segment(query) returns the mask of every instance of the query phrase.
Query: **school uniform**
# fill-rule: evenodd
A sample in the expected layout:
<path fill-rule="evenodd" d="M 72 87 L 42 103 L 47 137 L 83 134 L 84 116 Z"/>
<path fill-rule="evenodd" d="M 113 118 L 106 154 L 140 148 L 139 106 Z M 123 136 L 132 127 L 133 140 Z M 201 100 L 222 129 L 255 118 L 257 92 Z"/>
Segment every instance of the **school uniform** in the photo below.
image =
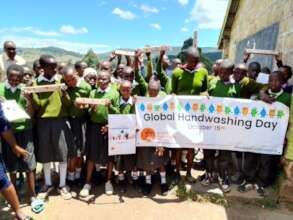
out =
<path fill-rule="evenodd" d="M 121 155 L 115 156 L 115 165 L 117 170 L 123 172 L 123 171 L 127 171 L 127 172 L 131 171 L 136 164 L 136 155 L 134 154 L 130 154 L 132 155 Z M 121 98 L 123 97 L 120 97 L 120 101 L 119 110 L 120 114 L 134 114 L 135 112 L 135 105 L 134 105 L 132 97 L 131 97 L 126 101 Z"/>
<path fill-rule="evenodd" d="M 219 153 L 218 157 L 216 159 L 216 151 L 214 150 L 204 150 L 204 158 L 206 162 L 207 168 L 208 171 L 211 172 L 217 170 L 219 173 L 221 178 L 223 179 L 230 173 L 229 166 L 231 159 L 231 151 L 220 150 Z M 240 94 L 240 88 L 239 84 L 235 84 L 230 82 L 224 82 L 220 80 L 218 80 L 209 88 L 209 92 L 210 96 L 218 97 L 222 97 L 239 98 Z M 214 161 L 216 160 L 218 166 L 217 169 L 214 165 Z"/>
<path fill-rule="evenodd" d="M 167 165 L 167 164 L 169 160 L 168 150 L 166 148 L 163 155 L 164 156 L 158 156 L 156 153 L 156 146 L 153 147 L 137 147 L 137 161 L 136 165 L 138 169 L 140 169 L 148 171 L 152 171 L 157 169 L 163 166 Z M 167 94 L 161 90 L 159 93 L 159 96 L 163 96 Z"/>
<path fill-rule="evenodd" d="M 280 156 L 276 155 L 259 154 L 253 153 L 245 153 L 244 164 L 243 171 L 246 182 L 256 184 L 261 187 L 265 187 L 271 184 L 272 184 L 276 177 L 278 172 L 278 167 L 280 160 Z M 269 89 L 268 95 L 275 98 L 276 101 L 284 104 L 289 107 L 290 107 L 291 103 L 291 95 L 290 95 L 282 90 L 278 93 L 272 93 Z"/>
<path fill-rule="evenodd" d="M 108 133 L 102 134 L 101 131 L 102 127 L 108 124 L 108 114 L 115 114 L 119 113 L 119 94 L 116 89 L 109 85 L 106 90 L 97 89 L 90 92 L 90 98 L 103 99 L 109 99 L 112 105 L 108 108 L 107 106 L 99 106 L 94 110 L 90 110 L 90 120 L 88 132 L 89 132 L 88 138 L 88 142 L 86 152 L 87 159 L 93 162 L 98 164 L 105 165 L 109 162 L 113 162 L 113 157 L 108 156 Z"/>
<path fill-rule="evenodd" d="M 148 85 L 144 78 L 140 72 L 139 70 L 135 70 L 135 80 L 132 84 L 133 88 L 132 89 L 132 95 L 143 96 L 145 96 L 147 93 Z"/>
<path fill-rule="evenodd" d="M 34 152 L 34 148 L 32 127 L 32 123 L 30 119 L 24 119 L 17 122 L 10 123 L 15 136 L 16 142 L 31 154 L 25 158 L 20 158 L 16 156 L 9 145 L 6 141 L 2 140 L 3 152 L 3 158 L 7 168 L 8 172 L 27 172 L 35 170 L 36 166 L 36 160 Z M 22 94 L 21 89 L 21 85 L 17 86 L 19 87 L 12 88 L 8 82 L 0 83 L 0 96 L 4 97 L 7 100 L 15 100 L 22 109 L 25 110 L 27 102 Z"/>
<path fill-rule="evenodd" d="M 36 151 L 37 161 L 41 163 L 58 162 L 67 162 L 68 158 L 68 149 L 74 147 L 73 137 L 71 132 L 69 123 L 67 119 L 68 115 L 67 108 L 70 104 L 70 100 L 68 96 L 62 96 L 61 91 L 53 91 L 55 92 L 35 93 L 33 95 L 33 106 L 36 112 L 37 138 L 38 142 Z M 50 80 L 41 75 L 33 82 L 33 86 L 46 85 L 52 85 L 61 83 L 54 77 Z"/>
<path fill-rule="evenodd" d="M 166 94 L 170 94 L 172 91 L 172 87 L 171 78 L 167 75 L 166 71 L 163 70 L 162 65 L 162 61 L 163 60 L 159 59 L 157 64 L 156 69 L 158 76 L 159 79 L 164 92 L 166 92 Z"/>
<path fill-rule="evenodd" d="M 240 87 L 240 96 L 241 98 L 250 99 L 252 95 L 259 94 L 259 92 L 262 88 L 266 86 L 266 85 L 258 83 L 254 80 L 248 77 L 244 77 L 239 83 L 237 83 Z"/>
<path fill-rule="evenodd" d="M 91 90 L 91 86 L 86 82 L 82 79 L 79 79 L 77 83 L 76 87 L 67 89 L 67 92 L 70 98 L 71 103 L 69 107 L 68 106 L 69 121 L 73 138 L 75 145 L 69 149 L 68 156 L 71 159 L 77 156 L 78 156 L 78 152 L 82 153 L 85 151 L 86 139 L 86 129 L 87 121 L 88 117 L 86 109 L 81 109 L 77 108 L 74 104 L 76 98 L 83 97 L 89 97 Z"/>

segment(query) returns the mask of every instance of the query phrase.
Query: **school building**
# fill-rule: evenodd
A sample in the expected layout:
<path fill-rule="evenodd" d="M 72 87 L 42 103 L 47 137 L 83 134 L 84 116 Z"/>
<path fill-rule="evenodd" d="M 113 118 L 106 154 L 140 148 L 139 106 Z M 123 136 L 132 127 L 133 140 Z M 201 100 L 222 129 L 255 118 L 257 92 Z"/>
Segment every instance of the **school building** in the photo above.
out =
<path fill-rule="evenodd" d="M 293 66 L 293 0 L 229 0 L 226 14 L 218 42 L 218 48 L 223 50 L 223 57 L 231 59 L 238 63 L 242 61 L 244 50 L 250 48 L 256 49 L 275 50 L 282 52 L 283 63 L 288 65 Z M 275 67 L 275 62 L 271 56 L 256 55 L 252 59 L 260 62 L 263 66 L 267 66 L 273 70 Z"/>

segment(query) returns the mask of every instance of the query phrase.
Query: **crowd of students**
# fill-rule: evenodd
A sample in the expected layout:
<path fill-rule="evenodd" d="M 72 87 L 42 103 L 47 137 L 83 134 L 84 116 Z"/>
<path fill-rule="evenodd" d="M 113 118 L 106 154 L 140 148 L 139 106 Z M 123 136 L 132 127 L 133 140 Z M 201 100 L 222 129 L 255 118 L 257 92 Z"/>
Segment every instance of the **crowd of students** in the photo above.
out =
<path fill-rule="evenodd" d="M 146 62 L 141 59 L 143 52 L 137 49 L 133 58 L 126 56 L 126 64 L 121 63 L 122 57 L 113 53 L 108 61 L 103 61 L 95 68 L 88 67 L 86 63 L 81 61 L 73 65 L 58 62 L 53 56 L 43 55 L 33 63 L 33 69 L 12 63 L 6 70 L 6 81 L 0 84 L 0 95 L 2 100 L 15 100 L 32 118 L 10 124 L 16 140 L 12 137 L 2 139 L 2 156 L 7 171 L 10 175 L 11 183 L 16 186 L 16 172 L 27 172 L 28 192 L 36 212 L 43 205 L 40 199 L 46 198 L 56 187 L 63 199 L 71 199 L 71 187 L 82 185 L 79 196 L 84 197 L 89 196 L 94 184 L 105 178 L 105 193 L 110 196 L 116 191 L 124 192 L 131 185 L 145 196 L 149 195 L 152 190 L 153 180 L 152 175 L 157 172 L 160 177 L 161 194 L 166 195 L 169 189 L 167 177 L 178 183 L 181 179 L 182 161 L 182 149 L 173 150 L 158 146 L 137 148 L 136 155 L 108 156 L 108 114 L 126 114 L 135 113 L 136 96 L 158 97 L 169 94 L 178 95 L 204 95 L 248 99 L 259 99 L 270 103 L 276 101 L 280 102 L 290 107 L 292 87 L 288 82 L 292 75 L 291 68 L 282 64 L 280 58 L 276 57 L 278 69 L 269 74 L 268 84 L 257 83 L 257 77 L 261 70 L 261 65 L 255 61 L 246 66 L 249 55 L 245 56 L 244 63 L 234 65 L 231 60 L 218 60 L 213 67 L 213 73 L 209 74 L 204 65 L 200 61 L 200 55 L 197 49 L 191 47 L 185 51 L 184 62 L 178 59 L 169 60 L 165 50 L 160 51 L 155 68 L 152 62 L 152 55 L 150 51 L 146 52 Z M 198 178 L 202 185 L 207 186 L 217 182 L 225 193 L 229 193 L 231 183 L 238 184 L 241 193 L 255 188 L 261 196 L 265 195 L 265 187 L 269 186 L 275 179 L 279 169 L 280 156 L 235 152 L 220 150 L 203 150 L 204 154 L 203 163 L 205 174 Z M 26 86 L 54 85 L 62 83 L 67 84 L 60 91 L 26 94 L 21 89 Z M 191 172 L 194 163 L 195 149 L 189 148 L 186 155 L 186 182 L 196 182 Z M 37 162 L 42 164 L 44 183 L 40 190 L 36 193 L 35 173 Z M 106 100 L 104 105 L 88 105 L 80 104 L 75 101 L 79 96 Z M 7 178 L 3 164 L 1 162 L 0 171 L 1 193 L 12 186 Z M 59 182 L 57 186 L 52 179 L 52 162 L 58 162 L 59 170 Z M 0 130 L 4 134 L 10 127 L 2 116 Z M 117 184 L 113 187 L 115 174 L 116 170 Z M 25 219 L 20 213 L 18 219 Z M 116 66 L 112 63 L 117 58 Z M 104 173 L 102 168 L 106 168 Z"/>

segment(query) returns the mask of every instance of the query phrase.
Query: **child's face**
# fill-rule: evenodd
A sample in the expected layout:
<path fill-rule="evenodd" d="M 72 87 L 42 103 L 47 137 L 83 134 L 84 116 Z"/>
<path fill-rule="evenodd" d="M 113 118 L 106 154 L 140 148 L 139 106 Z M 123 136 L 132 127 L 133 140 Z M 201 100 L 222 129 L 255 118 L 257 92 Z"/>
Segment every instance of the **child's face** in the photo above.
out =
<path fill-rule="evenodd" d="M 105 90 L 108 86 L 110 82 L 110 76 L 109 74 L 101 73 L 98 77 L 98 84 L 100 88 L 100 89 Z"/>
<path fill-rule="evenodd" d="M 157 97 L 159 94 L 160 88 L 156 85 L 152 85 L 150 84 L 148 88 L 149 97 Z"/>
<path fill-rule="evenodd" d="M 239 82 L 245 77 L 247 73 L 246 70 L 238 68 L 236 68 L 233 72 L 233 77 L 235 81 L 235 82 Z"/>
<path fill-rule="evenodd" d="M 280 67 L 279 70 L 280 71 L 282 75 L 282 81 L 283 79 L 282 83 L 284 83 L 282 84 L 287 83 L 288 79 L 289 81 L 290 75 L 286 68 Z"/>
<path fill-rule="evenodd" d="M 66 74 L 68 75 L 64 75 L 64 80 L 67 86 L 73 88 L 75 88 L 77 84 L 78 78 L 76 74 Z"/>
<path fill-rule="evenodd" d="M 186 61 L 187 65 L 190 69 L 194 69 L 196 66 L 198 62 L 198 59 L 190 55 L 186 55 Z"/>
<path fill-rule="evenodd" d="M 280 91 L 282 87 L 282 83 L 281 76 L 277 74 L 274 73 L 270 75 L 269 80 L 269 90 L 270 88 L 272 92 L 278 92 Z"/>
<path fill-rule="evenodd" d="M 122 85 L 120 87 L 120 91 L 122 98 L 128 100 L 131 95 L 131 93 L 132 91 L 130 86 Z"/>
<path fill-rule="evenodd" d="M 233 70 L 231 69 L 221 68 L 220 71 L 219 75 L 220 79 L 221 80 L 225 82 L 231 81 L 230 80 L 230 75 L 234 74 L 233 73 Z"/>
<path fill-rule="evenodd" d="M 21 75 L 16 73 L 13 71 L 8 75 L 8 76 L 7 78 L 8 82 L 12 87 L 16 87 L 20 84 L 21 80 Z"/>
<path fill-rule="evenodd" d="M 134 78 L 134 73 L 132 72 L 124 72 L 122 75 L 122 79 L 130 82 L 133 82 Z"/>
<path fill-rule="evenodd" d="M 255 66 L 253 65 L 249 67 L 248 72 L 248 77 L 252 79 L 256 79 L 259 73 L 258 70 L 259 69 Z"/>
<path fill-rule="evenodd" d="M 91 85 L 92 87 L 96 86 L 97 82 L 97 76 L 94 74 L 89 74 L 85 77 L 85 81 Z"/>
<path fill-rule="evenodd" d="M 41 68 L 44 70 L 44 76 L 49 79 L 51 79 L 57 72 L 57 63 L 48 63 L 45 67 Z"/>

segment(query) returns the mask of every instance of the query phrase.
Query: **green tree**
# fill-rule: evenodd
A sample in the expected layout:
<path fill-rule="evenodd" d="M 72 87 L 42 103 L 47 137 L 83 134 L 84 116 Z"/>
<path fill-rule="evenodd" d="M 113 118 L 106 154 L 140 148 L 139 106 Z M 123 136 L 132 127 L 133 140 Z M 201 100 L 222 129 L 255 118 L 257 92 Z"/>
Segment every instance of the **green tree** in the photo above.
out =
<path fill-rule="evenodd" d="M 89 67 L 96 68 L 97 64 L 99 64 L 99 61 L 97 56 L 91 48 L 84 56 L 82 59 L 82 61 L 86 62 L 87 63 Z"/>
<path fill-rule="evenodd" d="M 193 39 L 191 38 L 189 38 L 183 42 L 183 46 L 181 48 L 181 52 L 176 56 L 179 58 L 184 62 L 185 58 L 184 55 L 184 51 L 190 47 L 193 46 Z M 213 71 L 212 70 L 212 62 L 208 59 L 210 58 L 208 58 L 202 54 L 201 49 L 202 48 L 198 48 L 200 55 L 200 60 L 206 67 L 209 72 Z"/>

